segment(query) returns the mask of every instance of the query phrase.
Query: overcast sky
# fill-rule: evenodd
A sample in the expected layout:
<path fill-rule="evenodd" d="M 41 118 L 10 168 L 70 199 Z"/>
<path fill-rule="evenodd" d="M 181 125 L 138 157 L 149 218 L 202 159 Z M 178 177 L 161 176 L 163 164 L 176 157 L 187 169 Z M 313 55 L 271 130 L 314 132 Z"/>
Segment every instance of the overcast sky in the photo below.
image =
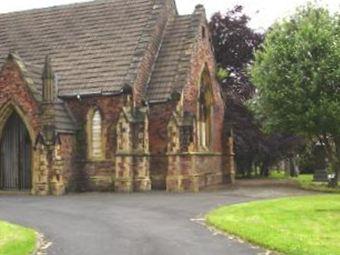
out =
<path fill-rule="evenodd" d="M 242 4 L 245 8 L 245 12 L 252 17 L 251 26 L 258 29 L 264 28 L 264 29 L 271 25 L 274 21 L 288 15 L 294 11 L 296 7 L 304 4 L 308 2 L 308 0 L 176 0 L 180 14 L 191 13 L 196 5 L 200 3 L 204 5 L 207 11 L 208 19 L 214 12 L 221 11 L 223 12 L 237 4 Z M 83 2 L 89 0 L 0 0 L 0 13 L 43 7 L 58 5 L 77 2 Z M 322 5 L 326 6 L 333 11 L 340 9 L 340 0 L 318 0 L 317 2 Z"/>

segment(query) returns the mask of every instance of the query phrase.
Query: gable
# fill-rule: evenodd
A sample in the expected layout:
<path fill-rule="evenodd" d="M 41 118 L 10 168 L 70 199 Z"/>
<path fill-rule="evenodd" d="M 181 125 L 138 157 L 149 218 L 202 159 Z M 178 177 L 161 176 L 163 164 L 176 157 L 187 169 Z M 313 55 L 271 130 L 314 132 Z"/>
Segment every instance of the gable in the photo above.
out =
<path fill-rule="evenodd" d="M 17 88 L 8 89 L 8 88 L 0 86 L 0 94 L 3 89 L 7 90 L 6 96 L 4 97 L 6 100 L 11 99 L 10 101 L 16 101 L 17 99 L 25 102 L 30 101 L 28 104 L 31 105 L 31 103 L 38 106 L 42 104 L 42 83 L 41 72 L 36 67 L 29 65 L 24 62 L 20 56 L 15 53 L 10 53 L 6 59 L 0 73 L 0 79 L 4 74 L 8 80 L 9 78 L 11 84 L 19 83 L 17 81 L 15 82 L 16 71 L 20 78 L 20 83 L 28 93 L 20 93 Z M 55 120 L 56 130 L 63 133 L 74 133 L 77 128 L 72 114 L 67 107 L 65 103 L 61 100 L 57 99 L 54 103 Z M 3 72 L 8 66 L 14 71 L 3 74 Z M 14 79 L 14 83 L 10 80 Z M 14 94 L 19 92 L 19 95 Z"/>

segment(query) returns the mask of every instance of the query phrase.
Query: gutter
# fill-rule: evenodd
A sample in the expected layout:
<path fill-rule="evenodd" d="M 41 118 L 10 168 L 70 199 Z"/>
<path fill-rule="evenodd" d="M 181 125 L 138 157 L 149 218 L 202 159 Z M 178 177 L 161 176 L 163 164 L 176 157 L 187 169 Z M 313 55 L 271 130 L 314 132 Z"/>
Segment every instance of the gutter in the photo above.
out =
<path fill-rule="evenodd" d="M 68 93 L 62 94 L 64 93 L 59 93 L 58 96 L 60 98 L 71 98 L 78 97 L 76 98 L 84 97 L 101 96 L 117 96 L 122 94 L 122 91 L 120 90 L 121 91 L 107 92 L 100 91 L 96 92 L 80 92 Z"/>

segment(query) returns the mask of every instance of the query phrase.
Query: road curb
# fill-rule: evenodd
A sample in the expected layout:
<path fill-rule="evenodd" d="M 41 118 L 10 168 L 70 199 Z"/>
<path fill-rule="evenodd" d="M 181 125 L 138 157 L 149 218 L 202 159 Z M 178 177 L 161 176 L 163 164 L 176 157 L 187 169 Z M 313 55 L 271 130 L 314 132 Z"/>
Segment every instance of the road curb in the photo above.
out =
<path fill-rule="evenodd" d="M 34 251 L 31 255 L 47 255 L 47 250 L 52 244 L 52 243 L 47 241 L 42 233 L 36 232 L 37 238 L 36 247 Z"/>

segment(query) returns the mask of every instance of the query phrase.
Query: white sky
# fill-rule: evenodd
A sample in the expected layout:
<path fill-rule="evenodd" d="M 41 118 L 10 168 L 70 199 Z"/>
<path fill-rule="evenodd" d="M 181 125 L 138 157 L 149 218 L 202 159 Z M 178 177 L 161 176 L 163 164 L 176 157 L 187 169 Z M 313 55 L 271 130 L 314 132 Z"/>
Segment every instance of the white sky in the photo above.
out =
<path fill-rule="evenodd" d="M 293 12 L 295 8 L 308 2 L 308 0 L 176 0 L 180 14 L 191 13 L 196 5 L 200 3 L 204 5 L 207 11 L 208 19 L 214 12 L 221 11 L 223 12 L 237 4 L 243 5 L 247 14 L 252 17 L 251 26 L 258 29 L 264 28 L 264 29 L 271 25 L 276 20 L 286 16 Z M 58 5 L 77 2 L 84 2 L 89 0 L 0 0 L 0 13 L 43 7 Z M 340 0 L 317 0 L 318 3 L 329 8 L 333 11 L 340 11 Z"/>

